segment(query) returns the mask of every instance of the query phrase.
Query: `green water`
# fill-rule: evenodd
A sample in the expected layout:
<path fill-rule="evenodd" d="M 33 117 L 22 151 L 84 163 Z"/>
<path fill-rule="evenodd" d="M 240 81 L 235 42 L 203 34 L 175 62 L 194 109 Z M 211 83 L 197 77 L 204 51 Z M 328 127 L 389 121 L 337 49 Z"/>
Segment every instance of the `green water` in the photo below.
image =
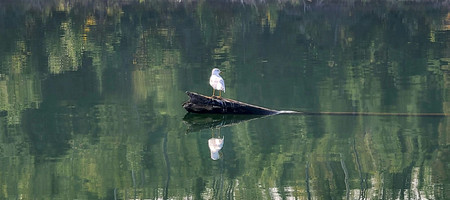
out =
<path fill-rule="evenodd" d="M 352 112 L 425 113 L 450 113 L 450 12 L 447 6 L 429 4 L 424 5 L 385 3 L 349 3 L 326 5 L 301 1 L 279 4 L 225 3 L 218 1 L 139 3 L 135 2 L 48 1 L 19 1 L 20 3 L 0 3 L 0 199 L 446 199 L 450 194 L 450 117 L 283 115 L 258 118 L 242 116 L 200 115 L 187 114 L 180 104 L 188 99 L 184 91 L 192 91 L 208 95 L 213 94 L 208 82 L 212 67 L 221 68 L 226 86 L 225 97 L 280 110 Z M 212 157 L 208 144 L 210 138 L 223 138 L 223 148 Z"/>

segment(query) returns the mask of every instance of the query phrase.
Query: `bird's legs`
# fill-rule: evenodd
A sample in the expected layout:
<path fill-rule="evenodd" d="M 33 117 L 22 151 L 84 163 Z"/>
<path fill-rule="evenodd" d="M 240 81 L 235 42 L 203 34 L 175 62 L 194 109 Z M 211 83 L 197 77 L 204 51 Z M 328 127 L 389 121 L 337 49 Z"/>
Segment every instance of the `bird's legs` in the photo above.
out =
<path fill-rule="evenodd" d="M 221 98 L 221 90 L 219 90 L 219 98 Z"/>
<path fill-rule="evenodd" d="M 215 89 L 213 89 L 213 92 L 212 97 L 214 97 L 215 91 Z"/>

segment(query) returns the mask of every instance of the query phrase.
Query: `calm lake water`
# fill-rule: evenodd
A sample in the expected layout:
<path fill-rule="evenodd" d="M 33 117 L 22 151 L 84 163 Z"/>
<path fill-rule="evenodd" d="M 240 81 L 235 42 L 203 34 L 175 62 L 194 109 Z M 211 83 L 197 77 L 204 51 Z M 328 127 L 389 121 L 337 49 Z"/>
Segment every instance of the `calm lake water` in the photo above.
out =
<path fill-rule="evenodd" d="M 435 5 L 350 3 L 330 5 L 300 1 L 278 4 L 222 3 L 218 1 L 139 3 L 119 3 L 112 1 L 69 3 L 61 1 L 0 3 L 0 199 L 448 199 L 450 192 L 450 117 L 287 115 L 260 117 L 187 114 L 180 104 L 188 99 L 185 90 L 212 95 L 208 80 L 213 67 L 220 68 L 227 88 L 224 97 L 279 110 L 326 112 L 450 113 L 450 13 L 447 5 Z M 222 149 L 210 150 L 211 140 L 223 144 Z"/>

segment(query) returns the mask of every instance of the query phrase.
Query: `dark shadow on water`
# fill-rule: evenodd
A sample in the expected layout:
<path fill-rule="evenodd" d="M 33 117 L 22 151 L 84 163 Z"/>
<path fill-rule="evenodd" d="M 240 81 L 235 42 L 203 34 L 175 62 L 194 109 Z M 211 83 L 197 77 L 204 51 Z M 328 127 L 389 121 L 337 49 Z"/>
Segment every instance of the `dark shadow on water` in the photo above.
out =
<path fill-rule="evenodd" d="M 253 120 L 269 116 L 270 115 L 230 115 L 208 114 L 200 114 L 188 113 L 184 116 L 183 120 L 187 127 L 186 133 L 197 132 L 206 129 L 216 128 L 220 128 L 224 127 L 231 126 L 247 121 Z"/>

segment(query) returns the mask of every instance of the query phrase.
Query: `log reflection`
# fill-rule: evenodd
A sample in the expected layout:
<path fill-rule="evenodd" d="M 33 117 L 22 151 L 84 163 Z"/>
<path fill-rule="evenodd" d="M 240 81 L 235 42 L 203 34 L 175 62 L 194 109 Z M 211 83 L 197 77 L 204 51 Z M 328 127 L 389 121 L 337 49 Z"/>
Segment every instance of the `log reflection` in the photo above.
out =
<path fill-rule="evenodd" d="M 230 115 L 208 114 L 202 114 L 188 113 L 184 116 L 183 120 L 187 127 L 186 133 L 197 132 L 202 130 L 215 128 L 216 129 L 236 125 L 240 123 L 261 118 L 268 116 L 254 115 Z"/>

